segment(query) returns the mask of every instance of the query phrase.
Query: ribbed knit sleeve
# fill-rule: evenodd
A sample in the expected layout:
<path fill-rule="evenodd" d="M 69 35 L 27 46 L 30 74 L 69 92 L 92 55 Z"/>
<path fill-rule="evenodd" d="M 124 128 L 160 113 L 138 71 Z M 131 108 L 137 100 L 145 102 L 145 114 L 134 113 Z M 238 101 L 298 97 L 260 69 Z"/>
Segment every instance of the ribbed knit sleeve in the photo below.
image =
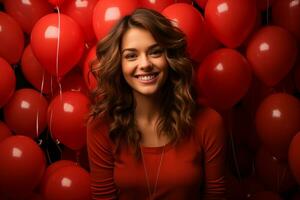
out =
<path fill-rule="evenodd" d="M 225 149 L 226 143 L 225 138 L 225 132 L 222 117 L 215 111 L 211 109 L 205 109 L 197 116 L 196 123 L 196 129 L 203 151 L 203 159 L 204 167 L 203 165 L 204 175 L 204 187 L 203 200 L 220 200 L 225 199 Z"/>
<path fill-rule="evenodd" d="M 87 142 L 88 154 L 90 165 L 92 199 L 97 200 L 110 200 L 117 199 L 117 189 L 114 182 L 114 160 L 112 144 L 109 139 L 108 134 L 108 126 L 98 120 L 96 120 L 88 123 L 87 132 Z"/>

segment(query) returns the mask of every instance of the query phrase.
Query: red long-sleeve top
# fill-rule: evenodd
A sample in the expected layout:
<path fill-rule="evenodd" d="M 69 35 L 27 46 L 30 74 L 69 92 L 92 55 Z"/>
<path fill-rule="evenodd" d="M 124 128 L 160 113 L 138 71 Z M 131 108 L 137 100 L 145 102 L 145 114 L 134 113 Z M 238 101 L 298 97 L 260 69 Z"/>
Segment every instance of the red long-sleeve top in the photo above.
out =
<path fill-rule="evenodd" d="M 152 192 L 156 181 L 158 168 L 164 147 L 164 154 L 161 162 L 161 166 L 154 199 L 159 200 L 201 200 L 199 199 L 211 200 L 224 199 L 225 187 L 224 167 L 225 149 L 225 138 L 223 125 L 221 116 L 216 112 L 210 109 L 204 109 L 197 114 L 195 121 L 195 129 L 189 137 L 185 137 L 182 141 L 174 145 L 170 143 L 163 147 L 141 147 L 144 156 L 145 166 L 148 174 L 150 186 Z M 149 199 L 149 195 L 143 160 L 137 160 L 129 149 L 121 145 L 121 151 L 117 160 L 114 154 L 114 145 L 108 135 L 108 126 L 99 120 L 95 120 L 88 124 L 87 142 L 91 173 L 91 187 L 93 199 L 101 199 L 110 200 L 114 199 L 125 200 L 144 200 Z"/>

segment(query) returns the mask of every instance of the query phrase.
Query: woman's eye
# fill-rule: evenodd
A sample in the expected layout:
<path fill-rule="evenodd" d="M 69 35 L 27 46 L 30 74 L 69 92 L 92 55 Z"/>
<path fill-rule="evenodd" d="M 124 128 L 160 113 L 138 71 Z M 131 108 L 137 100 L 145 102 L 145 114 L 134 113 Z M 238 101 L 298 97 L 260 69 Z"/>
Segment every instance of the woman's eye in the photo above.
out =
<path fill-rule="evenodd" d="M 130 53 L 128 54 L 127 55 L 126 53 L 125 58 L 129 60 L 133 60 L 137 57 L 136 54 Z"/>
<path fill-rule="evenodd" d="M 159 57 L 163 54 L 163 50 L 161 49 L 156 49 L 150 52 L 150 54 L 154 57 Z"/>

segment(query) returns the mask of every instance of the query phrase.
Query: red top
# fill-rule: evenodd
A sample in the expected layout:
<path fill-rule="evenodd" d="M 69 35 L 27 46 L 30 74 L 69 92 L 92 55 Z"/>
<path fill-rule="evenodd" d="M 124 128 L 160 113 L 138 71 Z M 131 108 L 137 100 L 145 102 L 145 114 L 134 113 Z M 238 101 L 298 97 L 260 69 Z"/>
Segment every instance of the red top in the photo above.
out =
<path fill-rule="evenodd" d="M 224 173 L 225 143 L 225 138 L 223 125 L 221 116 L 216 112 L 210 109 L 205 109 L 196 116 L 195 130 L 189 137 L 185 137 L 182 141 L 175 146 L 169 143 L 165 147 L 155 194 L 154 199 L 159 200 L 164 199 L 177 200 L 224 199 L 225 187 Z M 91 187 L 93 199 L 104 199 L 135 200 L 133 199 L 144 200 L 149 199 L 149 195 L 143 160 L 136 160 L 131 151 L 124 146 L 121 146 L 120 157 L 116 160 L 113 151 L 114 145 L 110 140 L 108 136 L 108 126 L 96 120 L 88 125 L 88 137 L 87 142 L 91 173 Z M 152 192 L 156 181 L 158 168 L 160 163 L 163 147 L 141 147 L 144 157 L 146 169 L 148 173 L 150 186 Z"/>

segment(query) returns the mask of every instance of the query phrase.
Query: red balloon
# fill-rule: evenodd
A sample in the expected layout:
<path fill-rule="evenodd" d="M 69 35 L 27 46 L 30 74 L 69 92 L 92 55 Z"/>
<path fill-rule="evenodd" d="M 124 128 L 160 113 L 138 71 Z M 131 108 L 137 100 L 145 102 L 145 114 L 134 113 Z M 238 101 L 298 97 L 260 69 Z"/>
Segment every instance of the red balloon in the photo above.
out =
<path fill-rule="evenodd" d="M 88 89 L 83 78 L 79 68 L 77 68 L 73 70 L 65 76 L 63 78 L 61 82 L 62 91 L 64 92 L 67 91 L 74 91 L 81 92 L 84 94 L 88 95 Z"/>
<path fill-rule="evenodd" d="M 54 6 L 59 6 L 63 4 L 65 0 L 48 0 L 49 4 L 50 3 Z"/>
<path fill-rule="evenodd" d="M 235 48 L 241 45 L 243 42 L 251 32 L 255 24 L 257 14 L 257 10 L 256 6 L 255 1 L 251 0 L 211 0 L 207 2 L 205 9 L 205 18 L 209 27 L 211 31 L 217 39 L 221 41 L 224 45 L 231 48 Z"/>
<path fill-rule="evenodd" d="M 252 79 L 251 70 L 247 61 L 241 54 L 236 51 L 232 49 L 220 49 L 207 56 L 197 70 L 196 87 L 204 96 L 207 100 L 209 104 L 213 107 L 218 110 L 225 110 L 230 108 L 240 100 L 246 93 L 250 85 Z"/>
<path fill-rule="evenodd" d="M 29 45 L 25 48 L 21 61 L 21 68 L 24 75 L 27 81 L 31 83 L 34 87 L 36 89 L 47 95 L 53 95 L 58 88 L 58 82 L 56 77 L 48 73 L 41 65 L 36 58 L 32 51 L 31 45 Z"/>
<path fill-rule="evenodd" d="M 96 79 L 90 70 L 90 65 L 92 61 L 96 58 L 96 46 L 94 46 L 89 52 L 85 60 L 83 68 L 83 75 L 85 83 L 89 89 L 91 91 L 96 88 L 97 83 Z"/>
<path fill-rule="evenodd" d="M 10 130 L 7 126 L 6 124 L 1 121 L 0 122 L 0 142 L 4 140 L 6 138 L 10 136 L 12 136 L 12 134 Z"/>
<path fill-rule="evenodd" d="M 76 165 L 68 165 L 54 171 L 49 177 L 42 192 L 44 197 L 48 200 L 87 200 L 91 198 L 90 187 L 90 177 L 89 173 L 82 168 Z"/>
<path fill-rule="evenodd" d="M 74 150 L 79 150 L 86 145 L 86 130 L 85 121 L 89 111 L 89 100 L 83 93 L 79 92 L 68 91 L 56 96 L 51 102 L 49 106 L 48 113 L 48 125 L 53 139 L 61 142 L 61 143 Z"/>
<path fill-rule="evenodd" d="M 288 157 L 289 165 L 293 175 L 297 181 L 299 185 L 300 183 L 300 158 L 299 154 L 300 150 L 300 132 L 298 132 L 293 138 L 289 146 Z"/>
<path fill-rule="evenodd" d="M 25 88 L 26 89 L 21 89 L 17 90 L 12 98 L 9 103 L 5 105 L 4 110 L 4 118 L 7 125 L 14 133 L 27 136 L 33 138 L 37 138 L 46 127 L 47 125 L 47 120 L 46 120 L 48 104 L 47 100 L 41 94 L 34 90 Z"/>
<path fill-rule="evenodd" d="M 195 0 L 198 5 L 203 9 L 205 9 L 205 7 L 207 3 L 208 0 Z"/>
<path fill-rule="evenodd" d="M 76 165 L 76 163 L 72 161 L 68 160 L 61 160 L 57 161 L 53 163 L 52 163 L 47 167 L 40 184 L 39 187 L 40 191 L 43 191 L 45 188 L 46 183 L 47 183 L 50 176 L 57 170 L 66 166 L 75 165 Z"/>
<path fill-rule="evenodd" d="M 297 39 L 299 43 L 300 41 L 300 4 L 298 0 L 277 0 L 273 3 L 275 4 L 272 6 L 272 22 L 275 24 L 284 28 L 294 35 Z"/>
<path fill-rule="evenodd" d="M 1 29 L 0 34 L 0 57 L 3 57 L 8 63 L 12 64 L 16 64 L 19 60 L 21 57 L 23 51 L 24 45 L 24 37 L 23 32 L 19 24 L 9 15 L 5 13 L 0 11 L 0 25 Z"/>
<path fill-rule="evenodd" d="M 129 14 L 139 7 L 139 3 L 138 0 L 125 0 L 127 1 L 121 0 L 100 0 L 96 5 L 94 9 L 93 16 L 93 25 L 94 31 L 98 40 L 100 40 L 109 33 L 112 27 L 124 16 Z"/>
<path fill-rule="evenodd" d="M 222 47 L 222 45 L 211 33 L 208 27 L 206 22 L 205 21 L 204 28 L 204 29 L 201 36 L 202 40 L 202 43 L 197 52 L 197 54 L 196 58 L 193 58 L 199 63 L 201 63 L 209 54 L 218 49 Z"/>
<path fill-rule="evenodd" d="M 52 12 L 52 8 L 50 4 L 46 1 L 34 0 L 30 0 L 30 3 L 27 2 L 23 0 L 6 0 L 5 2 L 4 0 L 4 5 L 6 12 L 10 15 L 19 23 L 22 28 L 24 32 L 30 34 L 33 27 L 36 22 L 43 16 Z"/>
<path fill-rule="evenodd" d="M 275 26 L 266 26 L 261 29 L 253 36 L 249 42 L 246 53 L 249 61 L 257 77 L 267 85 L 270 86 L 274 86 L 287 75 L 295 63 L 297 56 L 297 47 L 296 42 L 292 36 L 285 30 L 279 27 Z"/>
<path fill-rule="evenodd" d="M 9 64 L 4 59 L 0 57 L 0 72 L 1 76 L 0 81 L 0 108 L 4 106 L 10 99 L 15 91 L 16 83 L 16 78 L 14 72 Z"/>
<path fill-rule="evenodd" d="M 293 177 L 289 168 L 288 164 L 284 162 L 281 162 L 269 153 L 264 149 L 260 148 L 257 153 L 256 155 L 255 162 L 255 172 L 261 182 L 265 185 L 266 189 L 280 193 L 282 192 L 286 192 L 293 188 L 293 187 L 297 185 L 294 178 Z"/>
<path fill-rule="evenodd" d="M 89 43 L 93 43 L 96 39 L 95 33 L 94 33 L 92 20 L 93 16 L 93 10 L 98 0 L 87 0 L 81 1 L 75 0 L 71 0 L 64 3 L 61 7 L 61 12 L 69 16 L 75 20 L 81 27 L 84 33 L 85 39 L 85 41 Z"/>
<path fill-rule="evenodd" d="M 175 25 L 179 27 L 185 34 L 187 39 L 188 51 L 192 59 L 197 60 L 199 49 L 204 47 L 203 46 L 206 38 L 203 38 L 204 32 L 204 21 L 203 17 L 199 11 L 191 5 L 184 3 L 175 3 L 165 8 L 162 13 L 164 16 L 173 21 Z"/>
<path fill-rule="evenodd" d="M 257 6 L 257 8 L 261 11 L 263 11 L 271 7 L 275 1 L 278 1 L 276 0 L 256 0 Z"/>
<path fill-rule="evenodd" d="M 251 200 L 267 200 L 265 199 L 270 200 L 283 200 L 280 196 L 280 195 L 274 192 L 268 191 L 261 191 L 263 192 L 259 192 L 253 195 L 250 199 Z"/>
<path fill-rule="evenodd" d="M 44 154 L 42 150 L 31 138 L 24 136 L 11 136 L 0 143 L 0 194 L 7 196 L 21 196 L 26 195 L 31 193 L 41 180 L 46 167 L 46 159 Z"/>
<path fill-rule="evenodd" d="M 279 160 L 286 160 L 287 158 L 289 145 L 293 137 L 300 129 L 300 103 L 298 99 L 291 95 L 283 93 L 278 93 L 267 96 L 261 103 L 256 113 L 255 123 L 257 132 L 260 139 L 263 144 L 269 152 Z"/>
<path fill-rule="evenodd" d="M 38 21 L 33 28 L 31 35 L 31 44 L 32 50 L 37 59 L 44 68 L 51 74 L 60 77 L 64 75 L 74 67 L 79 61 L 82 55 L 84 48 L 84 40 L 82 31 L 79 25 L 70 17 L 66 15 L 53 13 L 45 16 Z M 58 25 L 58 21 L 60 21 L 60 25 Z"/>
<path fill-rule="evenodd" d="M 177 1 L 171 0 L 155 0 L 157 1 L 149 0 L 140 0 L 140 2 L 141 6 L 147 8 L 155 10 L 159 12 L 163 11 L 163 9 L 172 4 L 176 2 Z"/>
<path fill-rule="evenodd" d="M 89 91 L 86 85 L 79 68 L 76 68 L 74 69 L 63 77 L 60 83 L 61 88 L 54 93 L 52 97 L 54 98 L 54 97 L 58 95 L 62 92 L 71 91 L 80 92 L 86 95 L 90 94 L 89 93 Z"/>

